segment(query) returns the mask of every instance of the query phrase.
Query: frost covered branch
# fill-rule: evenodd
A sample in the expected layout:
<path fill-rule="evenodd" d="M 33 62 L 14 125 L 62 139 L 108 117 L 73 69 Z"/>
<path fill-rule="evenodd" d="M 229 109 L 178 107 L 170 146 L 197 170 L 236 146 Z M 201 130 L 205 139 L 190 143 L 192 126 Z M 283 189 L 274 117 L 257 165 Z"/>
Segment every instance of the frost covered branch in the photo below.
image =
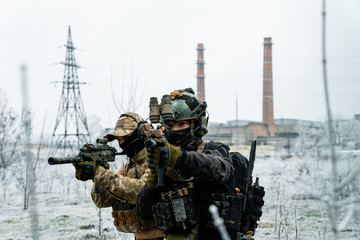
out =
<path fill-rule="evenodd" d="M 347 225 L 351 219 L 353 215 L 355 209 L 353 203 L 348 210 L 346 215 L 343 219 L 339 224 L 337 228 L 337 231 L 341 231 L 344 230 Z"/>
<path fill-rule="evenodd" d="M 359 174 L 360 172 L 360 166 L 355 170 L 345 179 L 339 184 L 335 187 L 335 190 L 338 191 L 340 190 L 355 179 Z"/>
<path fill-rule="evenodd" d="M 134 82 L 133 75 L 133 70 L 131 67 L 131 78 L 129 83 L 124 83 L 126 82 L 125 75 L 125 70 L 127 69 L 124 69 L 124 73 L 121 90 L 121 94 L 120 99 L 118 97 L 115 91 L 115 89 L 117 88 L 113 87 L 112 79 L 112 75 L 110 81 L 110 86 L 112 94 L 112 100 L 114 105 L 116 109 L 119 113 L 132 111 L 136 111 L 139 108 L 140 104 L 145 92 L 146 87 L 147 86 L 143 85 L 142 93 L 139 97 L 138 90 L 138 86 L 139 80 L 138 76 Z M 127 101 L 124 100 L 124 97 L 127 93 L 128 97 Z M 135 98 L 136 95 L 136 100 Z"/>
<path fill-rule="evenodd" d="M 357 197 L 353 197 L 338 201 L 334 204 L 337 207 L 341 207 L 349 205 L 355 203 L 360 202 L 360 196 L 355 196 Z"/>

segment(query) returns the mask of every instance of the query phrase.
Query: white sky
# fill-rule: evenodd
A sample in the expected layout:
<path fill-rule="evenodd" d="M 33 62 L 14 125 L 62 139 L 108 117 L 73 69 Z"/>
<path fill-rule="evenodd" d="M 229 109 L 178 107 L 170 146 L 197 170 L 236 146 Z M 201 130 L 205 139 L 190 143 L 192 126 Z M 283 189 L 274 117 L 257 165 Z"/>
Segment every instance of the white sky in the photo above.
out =
<path fill-rule="evenodd" d="M 137 103 L 141 103 L 138 112 L 146 118 L 148 114 L 148 101 L 151 96 L 161 97 L 175 89 L 191 87 L 196 91 L 196 48 L 198 43 L 204 43 L 205 49 L 206 98 L 211 121 L 220 122 L 235 119 L 235 100 L 238 93 L 239 118 L 258 121 L 262 120 L 263 37 L 273 37 L 273 65 L 274 111 L 275 118 L 295 118 L 311 120 L 322 120 L 326 119 L 321 61 L 321 0 L 255 0 L 251 1 L 229 0 L 222 1 L 200 0 L 169 0 L 111 1 L 79 0 L 75 1 L 17 0 L 0 0 L 0 89 L 5 90 L 15 108 L 21 110 L 20 64 L 27 64 L 32 109 L 40 123 L 46 115 L 49 123 L 55 120 L 61 93 L 61 84 L 49 84 L 54 81 L 62 81 L 64 66 L 58 63 L 65 60 L 65 45 L 67 40 L 68 25 L 71 26 L 73 42 L 78 49 L 75 53 L 76 59 L 81 68 L 78 72 L 80 81 L 88 84 L 80 86 L 86 114 L 90 116 L 99 115 L 102 126 L 113 127 L 119 115 L 115 108 L 111 97 L 110 82 L 111 76 L 116 93 L 120 97 L 124 78 L 127 83 L 132 79 L 138 79 Z M 360 0 L 329 0 L 327 4 L 327 49 L 330 98 L 333 114 L 351 118 L 356 113 L 360 113 Z M 54 125 L 48 124 L 51 132 Z"/>

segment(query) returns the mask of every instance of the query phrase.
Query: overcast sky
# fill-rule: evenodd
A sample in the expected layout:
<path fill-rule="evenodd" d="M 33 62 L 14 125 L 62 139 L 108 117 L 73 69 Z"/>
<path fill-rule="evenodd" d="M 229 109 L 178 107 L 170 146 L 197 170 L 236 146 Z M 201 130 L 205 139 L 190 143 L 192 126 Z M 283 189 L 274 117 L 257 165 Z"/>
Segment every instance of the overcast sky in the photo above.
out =
<path fill-rule="evenodd" d="M 263 37 L 273 37 L 273 66 L 274 112 L 275 118 L 293 118 L 322 121 L 326 119 L 321 60 L 321 0 L 255 0 L 251 1 L 171 0 L 112 1 L 78 0 L 74 1 L 18 0 L 0 0 L 0 89 L 6 92 L 15 109 L 21 109 L 20 64 L 27 64 L 30 91 L 31 107 L 39 123 L 46 115 L 50 130 L 55 119 L 61 94 L 61 84 L 50 83 L 63 80 L 64 65 L 58 64 L 65 60 L 67 33 L 70 24 L 74 44 L 77 48 L 75 54 L 78 64 L 82 67 L 78 72 L 80 82 L 87 82 L 80 87 L 86 114 L 90 117 L 98 115 L 103 126 L 112 127 L 120 114 L 113 105 L 111 86 L 120 100 L 124 89 L 124 99 L 128 99 L 129 85 L 131 81 L 138 82 L 138 90 L 135 97 L 139 107 L 137 111 L 144 117 L 148 117 L 148 101 L 151 96 L 161 97 L 175 89 L 191 87 L 196 91 L 196 48 L 198 43 L 203 43 L 205 47 L 206 98 L 211 122 L 225 122 L 236 118 L 235 99 L 238 94 L 239 119 L 262 121 L 262 111 Z M 327 48 L 330 99 L 333 115 L 351 118 L 360 111 L 360 0 L 329 0 L 327 4 Z"/>

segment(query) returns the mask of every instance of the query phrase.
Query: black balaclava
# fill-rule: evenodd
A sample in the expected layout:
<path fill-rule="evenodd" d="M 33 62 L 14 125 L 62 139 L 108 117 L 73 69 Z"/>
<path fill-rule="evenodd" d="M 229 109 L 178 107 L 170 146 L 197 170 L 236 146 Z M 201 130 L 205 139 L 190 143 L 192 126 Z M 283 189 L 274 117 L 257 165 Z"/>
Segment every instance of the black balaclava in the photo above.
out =
<path fill-rule="evenodd" d="M 168 129 L 166 138 L 170 144 L 184 148 L 188 145 L 191 140 L 191 135 L 190 128 L 191 127 L 183 129 L 174 131 L 170 129 Z"/>
<path fill-rule="evenodd" d="M 141 151 L 144 147 L 144 141 L 139 135 L 137 129 L 135 129 L 135 131 L 119 146 L 121 147 L 123 151 L 122 150 L 121 154 L 125 154 L 130 158 L 134 157 L 135 155 Z"/>
<path fill-rule="evenodd" d="M 195 127 L 196 128 L 191 131 L 190 127 L 188 128 L 183 129 L 174 131 L 170 129 L 167 129 L 166 134 L 166 138 L 170 144 L 177 146 L 179 146 L 184 149 L 191 151 L 196 151 L 197 148 L 201 141 L 201 137 L 199 137 L 193 136 L 193 132 L 194 134 L 199 128 L 198 123 L 197 125 L 195 121 Z"/>

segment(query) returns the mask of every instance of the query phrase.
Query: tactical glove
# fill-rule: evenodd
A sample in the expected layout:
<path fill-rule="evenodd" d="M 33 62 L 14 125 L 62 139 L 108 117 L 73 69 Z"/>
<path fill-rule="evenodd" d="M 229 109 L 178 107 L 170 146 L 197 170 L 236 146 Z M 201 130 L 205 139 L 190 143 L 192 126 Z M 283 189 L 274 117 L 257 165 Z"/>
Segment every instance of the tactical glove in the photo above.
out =
<path fill-rule="evenodd" d="M 95 159 L 91 156 L 87 154 L 83 153 L 82 153 L 81 157 L 82 159 L 83 160 L 77 163 L 73 163 L 74 166 L 76 170 L 75 175 L 75 176 L 78 180 L 85 181 L 92 179 L 93 179 L 96 171 L 97 166 L 98 167 Z M 107 163 L 105 163 L 103 167 L 107 169 L 109 168 L 109 164 Z"/>
<path fill-rule="evenodd" d="M 149 168 L 156 170 L 165 167 L 174 168 L 175 165 L 180 156 L 181 150 L 180 152 L 180 147 L 175 146 L 170 144 L 165 138 L 155 138 L 150 140 L 146 141 L 145 145 L 147 149 L 148 155 Z"/>
<path fill-rule="evenodd" d="M 147 177 L 146 182 L 147 180 L 147 184 L 150 189 L 156 189 L 157 187 L 157 180 L 158 178 L 157 171 L 152 170 L 148 173 Z"/>

